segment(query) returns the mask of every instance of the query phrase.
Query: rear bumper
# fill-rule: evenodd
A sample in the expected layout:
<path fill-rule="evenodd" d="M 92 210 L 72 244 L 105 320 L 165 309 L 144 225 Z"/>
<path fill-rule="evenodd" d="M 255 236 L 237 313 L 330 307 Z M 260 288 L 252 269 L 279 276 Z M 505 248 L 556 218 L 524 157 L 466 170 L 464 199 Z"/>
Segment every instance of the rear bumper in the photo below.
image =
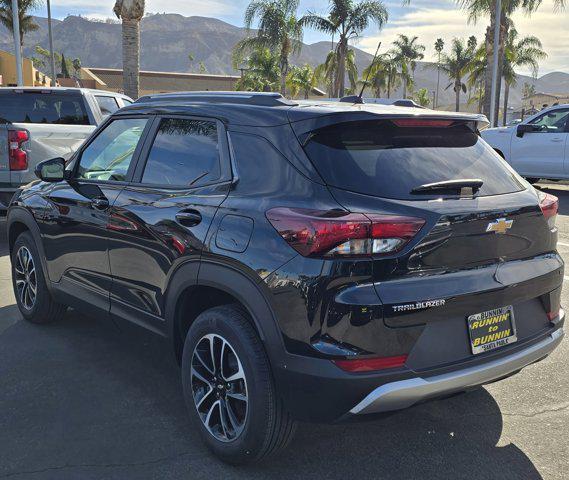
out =
<path fill-rule="evenodd" d="M 520 351 L 484 364 L 470 367 L 444 374 L 426 378 L 419 377 L 385 384 L 375 389 L 350 410 L 351 414 L 359 415 L 363 414 L 387 412 L 406 408 L 418 403 L 429 399 L 448 395 L 510 376 L 527 366 L 549 355 L 560 343 L 564 335 L 564 328 L 559 328 L 537 343 Z"/>

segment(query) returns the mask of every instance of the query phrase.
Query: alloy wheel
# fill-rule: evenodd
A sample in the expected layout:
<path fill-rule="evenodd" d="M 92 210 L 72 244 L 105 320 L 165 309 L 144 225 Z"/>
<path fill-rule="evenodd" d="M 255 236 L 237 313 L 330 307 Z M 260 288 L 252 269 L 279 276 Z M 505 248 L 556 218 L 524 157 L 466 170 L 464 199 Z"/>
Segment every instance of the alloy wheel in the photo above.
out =
<path fill-rule="evenodd" d="M 248 412 L 248 405 L 247 382 L 241 362 L 234 349 L 226 339 L 216 333 L 203 336 L 195 347 L 192 357 L 191 374 L 191 385 L 193 398 L 199 417 L 210 434 L 219 441 L 230 442 L 238 438 L 244 429 Z"/>
<path fill-rule="evenodd" d="M 15 278 L 17 293 L 21 304 L 25 309 L 30 310 L 34 307 L 37 295 L 37 284 L 36 267 L 31 252 L 26 246 L 22 246 L 17 252 L 15 262 Z"/>

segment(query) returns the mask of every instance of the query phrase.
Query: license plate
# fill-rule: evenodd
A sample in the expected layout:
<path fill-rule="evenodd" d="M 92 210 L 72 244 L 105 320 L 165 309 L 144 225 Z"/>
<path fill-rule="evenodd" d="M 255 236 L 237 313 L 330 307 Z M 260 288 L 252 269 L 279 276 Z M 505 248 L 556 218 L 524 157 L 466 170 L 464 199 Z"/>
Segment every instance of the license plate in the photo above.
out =
<path fill-rule="evenodd" d="M 477 354 L 485 352 L 516 342 L 517 340 L 513 309 L 512 305 L 468 316 L 468 324 L 471 346 L 473 354 Z"/>

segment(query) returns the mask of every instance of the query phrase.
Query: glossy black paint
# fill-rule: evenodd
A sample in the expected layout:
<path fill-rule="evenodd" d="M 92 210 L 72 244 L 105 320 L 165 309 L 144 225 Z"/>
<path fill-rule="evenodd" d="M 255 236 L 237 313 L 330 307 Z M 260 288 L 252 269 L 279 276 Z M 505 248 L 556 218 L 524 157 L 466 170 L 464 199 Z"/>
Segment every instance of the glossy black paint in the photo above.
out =
<path fill-rule="evenodd" d="M 10 236 L 33 223 L 45 254 L 45 267 L 55 296 L 78 308 L 137 324 L 169 339 L 178 355 L 192 316 L 216 301 L 238 301 L 248 310 L 266 347 L 280 393 L 298 419 L 331 421 L 340 417 L 372 389 L 385 382 L 411 378 L 420 371 L 426 376 L 474 362 L 483 362 L 523 347 L 560 325 L 549 322 L 545 312 L 558 309 L 564 264 L 555 251 L 556 233 L 548 230 L 533 189 L 506 195 L 472 199 L 398 201 L 366 196 L 326 186 L 306 156 L 295 133 L 312 125 L 372 117 L 377 114 L 342 106 L 336 114 L 328 108 L 270 107 L 166 101 L 132 105 L 110 117 L 141 116 L 150 118 L 125 182 L 76 181 L 72 175 L 80 150 L 68 166 L 70 179 L 55 183 L 38 182 L 22 190 L 14 200 L 8 218 Z M 285 243 L 265 217 L 266 211 L 277 206 L 416 216 L 427 221 L 418 235 L 402 251 L 394 255 L 372 258 L 320 259 L 303 257 Z M 186 189 L 141 184 L 142 173 L 159 119 L 173 116 L 212 119 L 219 123 L 222 177 L 219 182 Z M 476 357 L 470 355 L 465 316 L 505 305 L 514 305 L 520 336 L 519 343 Z M 347 374 L 329 360 L 357 356 L 388 356 L 409 354 L 407 367 L 371 374 Z M 500 236 L 484 232 L 488 222 L 504 216 L 516 219 L 512 231 Z M 399 313 L 393 306 L 435 299 L 445 299 L 444 306 Z"/>

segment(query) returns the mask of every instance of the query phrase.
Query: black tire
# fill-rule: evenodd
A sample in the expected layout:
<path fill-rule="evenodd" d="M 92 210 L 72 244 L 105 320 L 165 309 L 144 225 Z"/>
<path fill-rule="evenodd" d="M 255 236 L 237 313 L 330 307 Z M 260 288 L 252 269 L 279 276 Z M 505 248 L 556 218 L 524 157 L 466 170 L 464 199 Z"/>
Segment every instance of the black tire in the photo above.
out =
<path fill-rule="evenodd" d="M 534 185 L 540 181 L 540 178 L 526 177 L 526 181 L 531 184 Z"/>
<path fill-rule="evenodd" d="M 247 313 L 237 305 L 226 305 L 212 308 L 199 315 L 190 328 L 185 341 L 182 362 L 182 377 L 185 400 L 193 421 L 206 445 L 221 460 L 234 465 L 257 462 L 285 448 L 291 440 L 296 428 L 296 423 L 284 408 L 276 393 L 267 355 Z M 225 392 L 219 392 L 220 385 L 215 386 L 212 370 L 219 371 L 205 356 L 199 361 L 199 353 L 213 344 L 213 351 L 219 352 L 223 345 L 226 352 L 224 369 L 217 379 L 218 383 L 235 376 L 240 364 L 244 373 L 243 381 L 237 380 L 227 384 Z M 234 388 L 246 393 L 247 402 L 239 403 L 229 398 Z M 213 427 L 217 420 L 221 420 L 221 405 L 224 405 L 227 430 L 224 425 Z M 206 428 L 204 418 L 211 409 L 210 428 Z M 203 372 L 209 375 L 207 384 L 198 377 Z M 235 422 L 228 423 L 228 403 Z M 241 417 L 243 421 L 241 428 L 232 428 L 238 424 Z M 220 405 L 216 408 L 209 406 L 218 401 Z M 203 398 L 200 408 L 199 414 L 197 405 Z"/>
<path fill-rule="evenodd" d="M 39 253 L 32 235 L 28 232 L 23 232 L 16 240 L 11 255 L 12 280 L 14 292 L 18 307 L 25 320 L 35 324 L 45 324 L 54 322 L 63 316 L 67 307 L 58 303 L 53 300 L 47 287 Z M 23 267 L 22 255 L 27 255 L 28 251 L 32 261 L 27 263 L 30 272 L 27 276 Z M 30 285 L 34 284 L 36 290 L 35 295 Z M 24 293 L 27 287 L 28 294 Z M 24 287 L 22 282 L 27 283 Z"/>

